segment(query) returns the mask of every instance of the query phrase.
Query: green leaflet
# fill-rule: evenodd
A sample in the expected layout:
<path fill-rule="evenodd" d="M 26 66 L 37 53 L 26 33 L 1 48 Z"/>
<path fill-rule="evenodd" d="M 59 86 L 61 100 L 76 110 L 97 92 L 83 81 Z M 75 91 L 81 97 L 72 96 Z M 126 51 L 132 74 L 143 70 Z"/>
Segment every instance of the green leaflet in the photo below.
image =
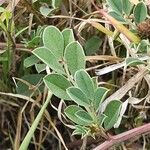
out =
<path fill-rule="evenodd" d="M 46 27 L 43 33 L 43 40 L 44 46 L 52 52 L 58 60 L 62 60 L 63 55 L 64 51 L 64 39 L 62 34 L 59 30 L 59 29 L 54 26 L 49 26 L 47 27 Z"/>
<path fill-rule="evenodd" d="M 54 95 L 62 99 L 66 100 L 70 100 L 70 98 L 66 92 L 66 89 L 71 86 L 71 84 L 63 75 L 57 74 L 49 74 L 51 75 L 46 75 L 48 76 L 44 77 L 44 81 L 47 87 L 51 90 Z"/>
<path fill-rule="evenodd" d="M 75 41 L 76 42 L 73 42 L 67 45 L 67 47 L 66 47 L 64 56 L 66 64 L 67 64 L 68 68 L 72 75 L 74 75 L 77 70 L 81 69 L 85 69 L 85 63 L 86 65 L 85 56 L 82 46 L 79 43 Z"/>

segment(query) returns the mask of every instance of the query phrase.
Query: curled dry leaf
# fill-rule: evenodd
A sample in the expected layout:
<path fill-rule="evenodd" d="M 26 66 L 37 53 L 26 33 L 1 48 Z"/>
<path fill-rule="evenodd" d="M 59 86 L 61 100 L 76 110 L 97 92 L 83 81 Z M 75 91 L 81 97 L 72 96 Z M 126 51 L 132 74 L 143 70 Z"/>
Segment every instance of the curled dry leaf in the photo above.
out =
<path fill-rule="evenodd" d="M 129 96 L 128 100 L 131 105 L 139 104 L 141 102 L 146 98 L 138 99 L 140 98 L 130 97 Z"/>
<path fill-rule="evenodd" d="M 100 108 L 103 108 L 99 111 L 103 112 L 104 111 L 106 107 L 109 102 L 115 99 L 121 99 L 125 96 L 128 91 L 134 87 L 137 82 L 138 84 L 138 81 L 142 79 L 148 72 L 149 71 L 145 68 L 142 69 L 144 70 L 140 70 L 137 74 L 127 81 L 125 85 L 123 86 L 113 94 L 107 98 L 103 104 L 104 105 Z"/>
<path fill-rule="evenodd" d="M 129 100 L 128 102 L 128 98 L 126 101 L 122 103 L 119 117 L 117 121 L 114 126 L 114 128 L 118 128 L 121 122 L 123 116 L 127 108 Z"/>

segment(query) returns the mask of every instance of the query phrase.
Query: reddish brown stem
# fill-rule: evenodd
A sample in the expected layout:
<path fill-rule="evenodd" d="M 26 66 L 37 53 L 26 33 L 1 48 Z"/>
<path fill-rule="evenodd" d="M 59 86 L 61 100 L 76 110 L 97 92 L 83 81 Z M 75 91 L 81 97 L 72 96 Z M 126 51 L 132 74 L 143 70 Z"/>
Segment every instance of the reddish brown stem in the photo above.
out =
<path fill-rule="evenodd" d="M 127 140 L 134 137 L 138 136 L 142 134 L 146 134 L 146 133 L 150 132 L 150 123 L 144 125 L 143 126 L 135 128 L 125 132 L 111 137 L 111 139 L 106 141 L 95 148 L 93 149 L 96 150 L 106 150 L 111 147 L 117 144 Z"/>

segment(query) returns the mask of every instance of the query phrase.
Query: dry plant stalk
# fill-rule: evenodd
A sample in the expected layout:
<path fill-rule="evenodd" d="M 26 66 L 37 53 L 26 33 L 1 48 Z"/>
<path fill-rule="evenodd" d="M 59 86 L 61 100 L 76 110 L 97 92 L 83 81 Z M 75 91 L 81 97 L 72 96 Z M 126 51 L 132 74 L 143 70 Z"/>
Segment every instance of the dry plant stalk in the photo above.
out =
<path fill-rule="evenodd" d="M 94 149 L 95 150 L 106 150 L 114 145 L 118 144 L 119 143 L 127 140 L 131 138 L 133 138 L 142 134 L 148 134 L 149 131 L 150 133 L 150 123 L 149 123 L 147 124 L 146 124 L 140 127 L 135 128 L 130 130 L 114 136 L 110 136 L 110 139 L 101 144 Z"/>

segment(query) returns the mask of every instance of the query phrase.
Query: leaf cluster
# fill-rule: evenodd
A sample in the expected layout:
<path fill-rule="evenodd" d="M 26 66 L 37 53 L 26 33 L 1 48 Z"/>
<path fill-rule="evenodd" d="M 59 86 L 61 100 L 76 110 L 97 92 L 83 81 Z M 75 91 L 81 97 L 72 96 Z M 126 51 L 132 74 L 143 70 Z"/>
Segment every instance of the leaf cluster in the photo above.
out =
<path fill-rule="evenodd" d="M 85 56 L 82 46 L 75 40 L 72 29 L 66 29 L 61 32 L 59 29 L 53 26 L 49 26 L 45 28 L 43 35 L 43 46 L 35 49 L 32 53 L 48 67 L 52 69 L 52 73 L 45 76 L 43 80 L 45 84 L 52 93 L 60 99 L 72 101 L 73 104 L 66 107 L 64 111 L 65 115 L 74 123 L 75 130 L 74 130 L 73 134 L 78 134 L 83 136 L 90 135 L 94 137 L 97 133 L 103 136 L 105 135 L 105 132 L 113 127 L 117 121 L 120 115 L 122 103 L 118 100 L 114 100 L 109 103 L 104 111 L 105 112 L 100 111 L 104 100 L 109 90 L 103 87 L 99 87 L 97 81 L 95 83 L 95 78 L 91 78 L 89 74 L 85 71 L 85 67 L 86 63 Z M 35 60 L 35 65 L 37 62 Z"/>

